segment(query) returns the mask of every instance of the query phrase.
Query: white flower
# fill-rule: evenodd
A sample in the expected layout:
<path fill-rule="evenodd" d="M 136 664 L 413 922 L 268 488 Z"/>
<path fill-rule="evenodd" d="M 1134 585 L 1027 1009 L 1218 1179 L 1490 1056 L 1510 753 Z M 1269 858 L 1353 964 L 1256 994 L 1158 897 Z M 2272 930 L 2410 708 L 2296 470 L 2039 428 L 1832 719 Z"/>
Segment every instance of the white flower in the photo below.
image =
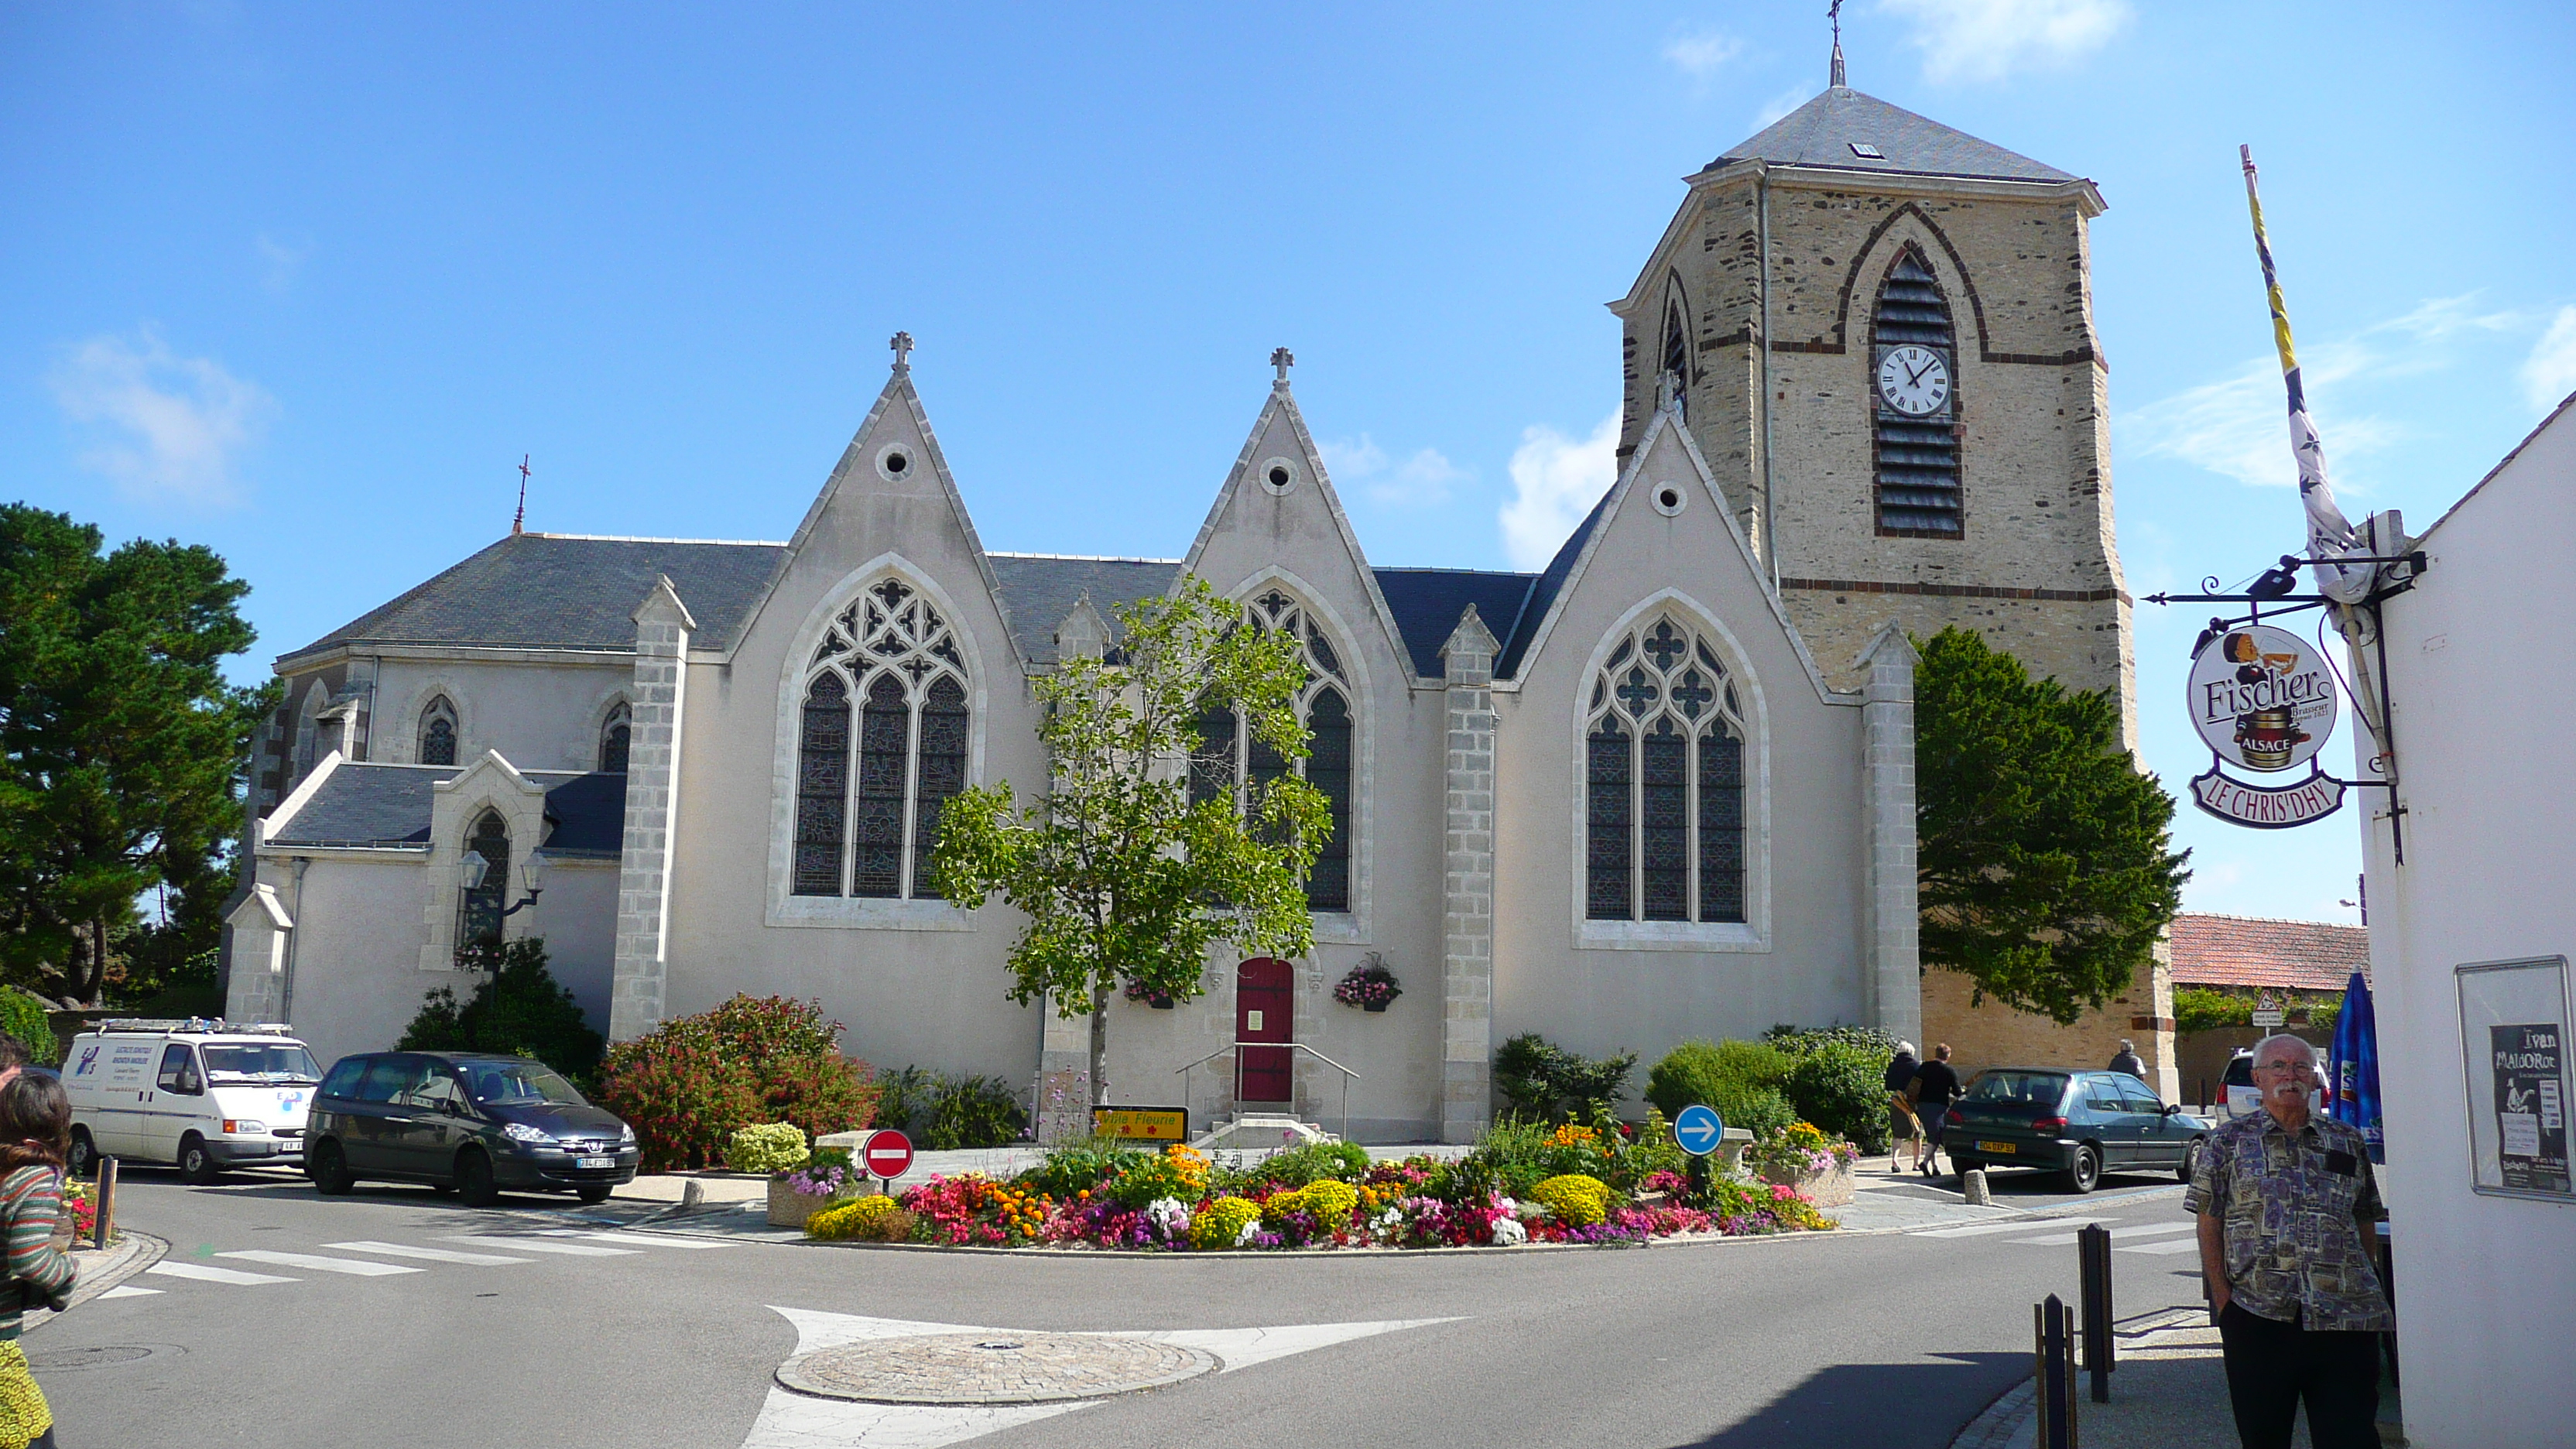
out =
<path fill-rule="evenodd" d="M 1145 1211 L 1146 1217 L 1166 1239 L 1175 1239 L 1186 1233 L 1190 1219 L 1189 1207 L 1176 1199 L 1164 1196 L 1149 1203 Z"/>
<path fill-rule="evenodd" d="M 1528 1233 L 1519 1220 L 1509 1216 L 1496 1219 L 1493 1225 L 1493 1240 L 1496 1245 L 1505 1246 L 1524 1244 L 1528 1238 Z"/>
<path fill-rule="evenodd" d="M 1250 1244 L 1259 1228 L 1259 1219 L 1247 1220 L 1234 1241 L 1234 1246 L 1242 1247 Z"/>

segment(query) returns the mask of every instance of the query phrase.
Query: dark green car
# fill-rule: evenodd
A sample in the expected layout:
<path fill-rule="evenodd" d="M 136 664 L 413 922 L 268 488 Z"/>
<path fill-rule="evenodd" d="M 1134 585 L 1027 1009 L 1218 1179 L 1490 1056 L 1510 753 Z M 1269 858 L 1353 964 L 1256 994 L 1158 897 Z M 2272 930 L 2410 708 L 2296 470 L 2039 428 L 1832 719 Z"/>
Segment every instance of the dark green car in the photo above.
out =
<path fill-rule="evenodd" d="M 313 1100 L 305 1140 L 305 1172 L 322 1194 L 346 1194 L 360 1180 L 415 1181 L 454 1191 L 469 1205 L 489 1205 L 502 1190 L 573 1191 L 583 1202 L 598 1202 L 635 1176 L 640 1154 L 634 1134 L 620 1118 L 591 1104 L 558 1074 L 534 1059 L 458 1052 L 386 1052 L 344 1056 L 326 1075 Z"/>
<path fill-rule="evenodd" d="M 2106 1172 L 2170 1171 L 2187 1183 L 2201 1145 L 2215 1124 L 2162 1102 L 2142 1079 L 2125 1073 L 2032 1068 L 1995 1068 L 1978 1073 L 1947 1117 L 1942 1146 L 1959 1172 L 1980 1167 L 2026 1167 L 2060 1173 L 2069 1191 L 2090 1193 Z"/>

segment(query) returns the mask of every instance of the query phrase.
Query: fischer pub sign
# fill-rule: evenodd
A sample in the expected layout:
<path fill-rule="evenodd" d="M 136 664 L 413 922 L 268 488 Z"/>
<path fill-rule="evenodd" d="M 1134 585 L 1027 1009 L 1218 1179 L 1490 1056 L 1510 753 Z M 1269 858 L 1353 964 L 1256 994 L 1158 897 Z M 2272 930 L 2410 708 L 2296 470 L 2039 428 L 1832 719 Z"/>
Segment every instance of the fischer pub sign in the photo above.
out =
<path fill-rule="evenodd" d="M 2311 642 L 2287 630 L 2254 624 L 2231 628 L 2210 639 L 2195 656 L 2188 683 L 2188 700 L 2195 728 L 2214 753 L 2215 767 L 2191 782 L 2194 801 L 2206 812 L 2254 828 L 2286 828 L 2322 818 L 2340 807 L 2345 786 L 2310 764 L 2333 732 L 2338 709 L 2333 670 Z M 2274 774 L 2310 765 L 2310 774 L 2287 786 L 2259 785 L 2231 778 L 2223 769 L 2230 764 L 2251 774 Z"/>

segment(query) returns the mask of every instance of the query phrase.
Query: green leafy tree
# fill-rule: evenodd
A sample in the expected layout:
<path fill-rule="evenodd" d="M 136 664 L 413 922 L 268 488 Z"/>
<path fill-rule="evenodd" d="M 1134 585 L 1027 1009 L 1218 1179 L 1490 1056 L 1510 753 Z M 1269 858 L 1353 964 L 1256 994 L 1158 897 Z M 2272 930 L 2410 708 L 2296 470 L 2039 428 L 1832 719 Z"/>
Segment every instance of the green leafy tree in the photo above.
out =
<path fill-rule="evenodd" d="M 1106 657 L 1074 655 L 1033 686 L 1044 714 L 1038 730 L 1053 765 L 1047 796 L 1023 807 L 1007 781 L 954 796 L 942 809 L 933 866 L 942 895 L 970 909 L 998 896 L 1030 918 L 1009 954 L 1011 999 L 1024 1003 L 1046 997 L 1064 1019 L 1090 1016 L 1090 1100 L 1106 1102 L 1106 1012 L 1110 999 L 1127 987 L 1180 1000 L 1198 997 L 1209 949 L 1222 940 L 1247 955 L 1297 956 L 1311 948 L 1312 924 L 1301 885 L 1331 827 L 1326 798 L 1295 773 L 1244 782 L 1191 799 L 1189 776 L 1199 717 L 1212 709 L 1236 709 L 1253 737 L 1288 763 L 1306 757 L 1308 735 L 1291 702 L 1305 679 L 1296 639 L 1244 619 L 1201 578 L 1186 575 L 1173 594 L 1118 606 L 1119 647 Z"/>
<path fill-rule="evenodd" d="M 211 935 L 214 908 L 232 882 L 227 849 L 240 830 L 242 778 L 252 729 L 273 701 L 273 689 L 240 689 L 224 683 L 220 662 L 249 648 L 256 636 L 236 608 L 248 589 L 210 549 L 140 539 L 103 554 L 100 530 L 25 504 L 0 505 L 0 971 L 55 998 L 96 1004 L 108 983 L 117 939 L 134 928 L 136 899 L 157 885 L 173 888 L 200 935 Z M 182 960 L 194 950 L 177 942 L 170 955 Z"/>
<path fill-rule="evenodd" d="M 587 1080 L 599 1065 L 604 1044 L 601 1034 L 590 1028 L 573 994 L 552 976 L 543 938 L 527 937 L 505 942 L 474 942 L 457 952 L 460 965 L 484 975 L 471 997 L 461 1002 L 449 986 L 433 989 L 396 1047 L 401 1050 L 477 1051 L 531 1057 L 576 1080 Z"/>
<path fill-rule="evenodd" d="M 1992 649 L 1974 633 L 1952 626 L 1922 645 L 1916 696 L 1921 955 L 1926 964 L 1962 972 L 1975 983 L 1975 994 L 2067 1024 L 2126 988 L 2179 907 L 2188 853 L 2169 850 L 2173 798 L 2119 748 L 2116 712 L 2106 692 L 2072 692 L 2053 680 L 2033 680 L 2019 659 Z"/>

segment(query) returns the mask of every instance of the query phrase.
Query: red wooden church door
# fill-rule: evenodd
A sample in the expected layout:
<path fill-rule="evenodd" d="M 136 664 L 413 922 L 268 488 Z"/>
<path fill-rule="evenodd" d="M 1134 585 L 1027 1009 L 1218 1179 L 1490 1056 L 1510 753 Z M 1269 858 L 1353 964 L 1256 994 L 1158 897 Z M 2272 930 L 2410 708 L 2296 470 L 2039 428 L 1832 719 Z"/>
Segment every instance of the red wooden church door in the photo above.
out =
<path fill-rule="evenodd" d="M 1237 1042 L 1293 1042 L 1293 971 L 1289 962 L 1274 958 L 1255 958 L 1243 961 L 1237 972 Z M 1239 1103 L 1286 1103 L 1293 1100 L 1292 1052 L 1285 1047 L 1240 1047 L 1236 1096 Z"/>

